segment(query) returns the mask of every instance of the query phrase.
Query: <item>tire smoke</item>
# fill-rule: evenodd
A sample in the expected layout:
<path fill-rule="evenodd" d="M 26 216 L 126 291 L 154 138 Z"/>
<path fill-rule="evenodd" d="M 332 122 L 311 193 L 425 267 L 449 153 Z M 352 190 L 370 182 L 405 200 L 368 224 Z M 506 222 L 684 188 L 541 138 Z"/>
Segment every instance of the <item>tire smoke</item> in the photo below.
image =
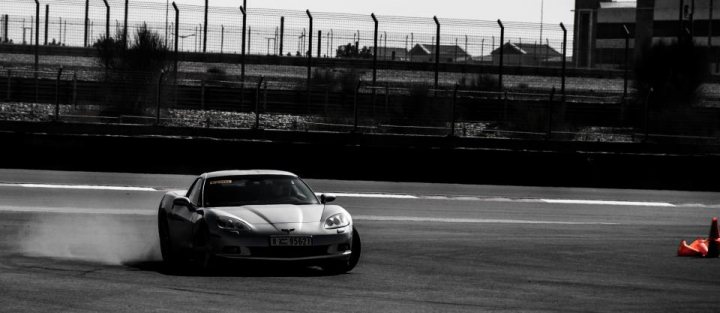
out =
<path fill-rule="evenodd" d="M 20 252 L 30 256 L 63 258 L 114 265 L 120 265 L 136 262 L 156 261 L 161 259 L 155 218 L 145 216 L 86 214 L 45 214 L 34 216 L 24 228 L 18 241 Z"/>

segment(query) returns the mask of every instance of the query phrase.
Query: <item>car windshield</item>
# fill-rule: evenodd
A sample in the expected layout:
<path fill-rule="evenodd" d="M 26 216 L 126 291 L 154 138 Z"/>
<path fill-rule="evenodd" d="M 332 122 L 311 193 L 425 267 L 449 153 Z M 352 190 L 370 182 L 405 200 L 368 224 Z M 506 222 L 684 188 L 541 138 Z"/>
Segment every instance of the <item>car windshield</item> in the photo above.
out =
<path fill-rule="evenodd" d="M 318 204 L 317 198 L 307 185 L 299 178 L 291 176 L 269 175 L 249 175 L 245 176 L 238 176 L 211 178 L 205 183 L 204 192 L 205 206 L 210 207 L 220 207 L 250 205 L 262 205 L 285 204 L 301 205 Z"/>

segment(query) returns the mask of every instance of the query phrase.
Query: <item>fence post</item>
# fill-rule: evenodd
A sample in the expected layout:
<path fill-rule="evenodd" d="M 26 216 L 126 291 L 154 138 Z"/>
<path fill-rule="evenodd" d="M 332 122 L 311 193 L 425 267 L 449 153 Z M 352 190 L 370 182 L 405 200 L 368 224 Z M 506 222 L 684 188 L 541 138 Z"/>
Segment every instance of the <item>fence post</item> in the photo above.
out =
<path fill-rule="evenodd" d="M 205 0 L 204 17 L 203 37 L 203 53 L 206 53 L 207 39 L 208 16 L 208 0 Z"/>
<path fill-rule="evenodd" d="M 504 125 L 506 125 L 507 127 L 508 121 L 508 93 L 509 92 L 505 91 L 503 97 L 503 119 Z"/>
<path fill-rule="evenodd" d="M 11 88 L 12 74 L 12 70 L 8 69 L 7 72 L 8 77 L 7 84 L 7 89 L 6 100 L 9 102 L 11 99 Z"/>
<path fill-rule="evenodd" d="M 389 105 L 389 82 L 386 82 L 385 85 L 385 104 L 384 113 L 386 117 L 388 113 L 387 113 Z"/>
<path fill-rule="evenodd" d="M 628 93 L 628 82 L 629 76 L 628 78 L 629 62 L 629 45 L 630 33 L 626 25 L 623 25 L 623 26 L 625 33 L 625 39 L 624 62 L 624 85 L 623 100 L 624 102 L 626 98 Z"/>
<path fill-rule="evenodd" d="M 565 98 L 566 80 L 566 74 L 567 42 L 567 30 L 563 23 L 560 23 L 560 27 L 562 28 L 563 32 L 563 53 L 562 66 L 562 70 L 561 77 L 562 75 L 561 88 L 561 93 Z"/>
<path fill-rule="evenodd" d="M 376 85 L 377 73 L 377 69 L 378 39 L 378 30 L 379 24 L 377 19 L 373 12 L 371 16 L 374 22 L 374 40 L 373 51 L 374 49 L 373 56 L 373 67 L 372 86 L 375 87 Z"/>
<path fill-rule="evenodd" d="M 453 95 L 451 110 L 451 128 L 450 137 L 454 137 L 455 135 L 456 112 L 456 107 L 458 88 L 459 90 L 459 84 L 455 84 Z"/>
<path fill-rule="evenodd" d="M 309 19 L 309 33 L 308 50 L 302 52 L 307 54 L 307 60 L 308 58 L 307 67 L 307 83 L 306 81 L 307 89 L 307 106 L 306 111 L 309 112 L 311 103 L 311 76 L 312 64 L 312 60 L 313 28 L 313 18 L 310 11 L 306 9 L 306 13 Z"/>
<path fill-rule="evenodd" d="M 546 107 L 547 124 L 546 135 L 546 140 L 550 140 L 552 135 L 552 125 L 553 109 L 552 104 L 554 100 L 555 90 L 556 92 L 555 87 L 553 87 Z"/>
<path fill-rule="evenodd" d="M 261 129 L 259 128 L 260 116 L 260 90 L 262 86 L 262 84 L 264 80 L 264 76 L 261 76 L 256 89 L 255 106 L 255 129 L 257 130 Z"/>
<path fill-rule="evenodd" d="M 206 109 L 205 96 L 205 80 L 201 80 L 201 107 L 204 111 Z"/>
<path fill-rule="evenodd" d="M 110 37 L 110 7 L 107 1 L 108 0 L 103 0 L 104 3 L 106 7 L 106 39 L 109 39 Z"/>
<path fill-rule="evenodd" d="M 73 107 L 76 108 L 77 106 L 77 77 L 76 72 L 73 72 L 73 90 L 72 99 Z"/>
<path fill-rule="evenodd" d="M 89 10 L 89 0 L 85 0 L 85 10 L 84 29 L 84 47 L 87 47 L 88 41 L 88 34 Z"/>
<path fill-rule="evenodd" d="M 439 72 L 440 50 L 440 24 L 438 19 L 435 15 L 433 18 L 436 24 L 436 47 L 435 55 L 436 53 L 435 60 L 435 72 L 434 85 L 435 93 L 437 93 L 437 91 L 439 83 Z"/>
<path fill-rule="evenodd" d="M 48 44 L 48 36 L 49 18 L 49 4 L 46 4 L 45 21 L 45 28 L 44 41 L 44 45 L 47 46 Z"/>
<path fill-rule="evenodd" d="M 178 62 L 179 54 L 178 50 L 179 44 L 179 10 L 175 2 L 173 1 L 172 5 L 174 9 L 175 13 L 175 31 L 174 38 L 175 36 L 174 43 L 174 69 L 173 67 L 174 75 L 174 88 L 177 89 L 178 66 Z M 125 36 L 127 36 L 127 32 L 125 32 Z"/>
<path fill-rule="evenodd" d="M 38 0 L 35 0 L 36 6 L 36 14 L 35 19 L 36 17 L 35 30 L 36 31 L 35 38 L 35 65 L 34 63 L 35 69 L 35 79 L 37 80 L 38 76 L 39 66 L 39 25 L 40 21 L 39 17 L 40 11 L 40 5 Z M 37 101 L 37 89 L 36 91 L 36 103 Z"/>
<path fill-rule="evenodd" d="M 266 112 L 267 112 L 267 81 L 264 82 L 263 91 L 264 95 L 263 96 L 263 111 Z"/>
<path fill-rule="evenodd" d="M 128 46 L 128 42 L 127 38 L 128 34 L 128 4 L 129 0 L 125 0 L 124 5 L 124 14 L 123 35 L 123 46 L 126 50 Z M 177 9 L 175 5 L 173 4 L 175 8 L 177 14 Z M 177 31 L 176 33 L 176 41 L 177 39 Z"/>
<path fill-rule="evenodd" d="M 221 48 L 220 53 L 223 54 L 224 50 L 224 25 L 221 25 Z"/>
<path fill-rule="evenodd" d="M 708 28 L 708 49 L 712 49 L 712 39 L 713 33 L 712 24 L 713 18 L 714 0 L 710 0 L 709 5 L 709 9 Z"/>
<path fill-rule="evenodd" d="M 499 86 L 499 91 L 504 91 L 503 80 L 504 58 L 504 42 L 505 28 L 501 20 L 499 18 L 497 22 L 501 29 L 500 41 L 499 48 L 500 49 L 499 54 L 500 54 L 499 61 L 499 70 L 498 68 L 499 74 L 498 82 Z"/>
<path fill-rule="evenodd" d="M 284 16 L 281 16 L 280 23 L 280 33 L 279 42 L 280 40 L 279 47 L 279 56 L 283 56 L 283 52 L 284 36 Z"/>
<path fill-rule="evenodd" d="M 354 97 L 354 105 L 353 110 L 354 120 L 353 133 L 357 133 L 358 127 L 358 99 L 359 91 L 361 84 L 361 80 L 358 80 L 355 90 Z"/>
<path fill-rule="evenodd" d="M 318 59 L 322 57 L 321 53 L 322 51 L 322 30 L 319 30 L 318 33 L 318 42 L 317 53 L 317 57 Z"/>
<path fill-rule="evenodd" d="M 55 121 L 59 121 L 59 108 L 60 102 L 59 89 L 60 81 L 63 70 L 62 66 L 61 66 L 58 71 L 56 82 L 55 91 Z"/>
<path fill-rule="evenodd" d="M 643 142 L 647 142 L 647 141 L 649 137 L 649 102 L 651 97 L 654 92 L 654 88 L 650 88 L 650 89 L 644 103 L 644 137 Z"/>
<path fill-rule="evenodd" d="M 35 0 L 36 4 L 35 28 L 35 34 L 34 65 L 35 92 L 35 102 L 37 103 L 39 100 L 39 30 L 40 24 L 39 26 L 40 18 L 39 20 L 40 8 L 39 0 Z"/>
<path fill-rule="evenodd" d="M 10 15 L 6 14 L 4 16 L 3 26 L 2 24 L 4 36 L 3 41 L 7 43 L 9 40 L 8 26 L 9 24 L 9 16 Z"/>
<path fill-rule="evenodd" d="M 157 91 L 157 95 L 156 102 L 157 100 L 156 107 L 156 120 L 155 125 L 158 126 L 160 125 L 160 115 L 161 101 L 162 81 L 165 74 L 164 70 L 160 75 L 158 80 Z"/>
<path fill-rule="evenodd" d="M 241 82 L 243 82 L 244 84 L 245 78 L 245 59 L 246 49 L 245 51 L 246 45 L 246 9 L 246 0 L 243 0 L 243 6 L 240 7 L 241 12 L 243 16 L 242 21 L 242 31 L 241 46 L 242 44 L 241 51 Z"/>
<path fill-rule="evenodd" d="M 325 94 L 324 109 L 324 113 L 327 117 L 328 113 L 329 100 L 330 90 L 330 85 L 327 85 L 325 89 Z"/>

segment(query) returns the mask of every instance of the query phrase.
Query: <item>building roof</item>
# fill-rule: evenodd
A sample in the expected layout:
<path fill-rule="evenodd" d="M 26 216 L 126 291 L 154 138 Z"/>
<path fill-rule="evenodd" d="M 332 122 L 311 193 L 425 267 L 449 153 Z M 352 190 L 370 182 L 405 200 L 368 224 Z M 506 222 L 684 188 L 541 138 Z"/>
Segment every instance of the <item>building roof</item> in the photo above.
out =
<path fill-rule="evenodd" d="M 454 45 L 440 45 L 440 55 L 453 55 L 457 52 L 458 57 L 462 57 L 469 56 L 460 46 Z M 434 55 L 436 50 L 436 46 L 427 44 L 416 44 L 410 52 L 411 54 L 415 54 L 420 51 L 421 51 L 428 55 Z"/>
<path fill-rule="evenodd" d="M 504 45 L 504 54 L 522 54 L 527 55 L 536 56 L 540 58 L 551 58 L 555 57 L 562 56 L 562 54 L 550 46 L 546 44 L 522 43 L 513 43 L 509 42 Z M 492 55 L 498 55 L 500 52 L 499 48 L 492 51 Z"/>

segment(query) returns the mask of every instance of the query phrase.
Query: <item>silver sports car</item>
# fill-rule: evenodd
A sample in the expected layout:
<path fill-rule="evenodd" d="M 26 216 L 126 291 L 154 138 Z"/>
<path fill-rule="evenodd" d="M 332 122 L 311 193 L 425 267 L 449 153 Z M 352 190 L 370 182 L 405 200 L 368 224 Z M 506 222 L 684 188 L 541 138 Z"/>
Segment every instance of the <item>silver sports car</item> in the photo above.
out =
<path fill-rule="evenodd" d="M 196 178 L 189 190 L 181 192 L 169 192 L 162 198 L 158 214 L 158 226 L 163 260 L 169 265 L 177 265 L 185 261 L 194 260 L 206 268 L 217 258 L 244 260 L 309 262 L 320 266 L 328 272 L 343 273 L 352 270 L 358 262 L 361 251 L 361 242 L 349 213 L 340 206 L 327 204 L 334 200 L 336 196 L 329 194 L 316 195 L 303 180 L 289 172 L 262 170 L 208 172 Z"/>

